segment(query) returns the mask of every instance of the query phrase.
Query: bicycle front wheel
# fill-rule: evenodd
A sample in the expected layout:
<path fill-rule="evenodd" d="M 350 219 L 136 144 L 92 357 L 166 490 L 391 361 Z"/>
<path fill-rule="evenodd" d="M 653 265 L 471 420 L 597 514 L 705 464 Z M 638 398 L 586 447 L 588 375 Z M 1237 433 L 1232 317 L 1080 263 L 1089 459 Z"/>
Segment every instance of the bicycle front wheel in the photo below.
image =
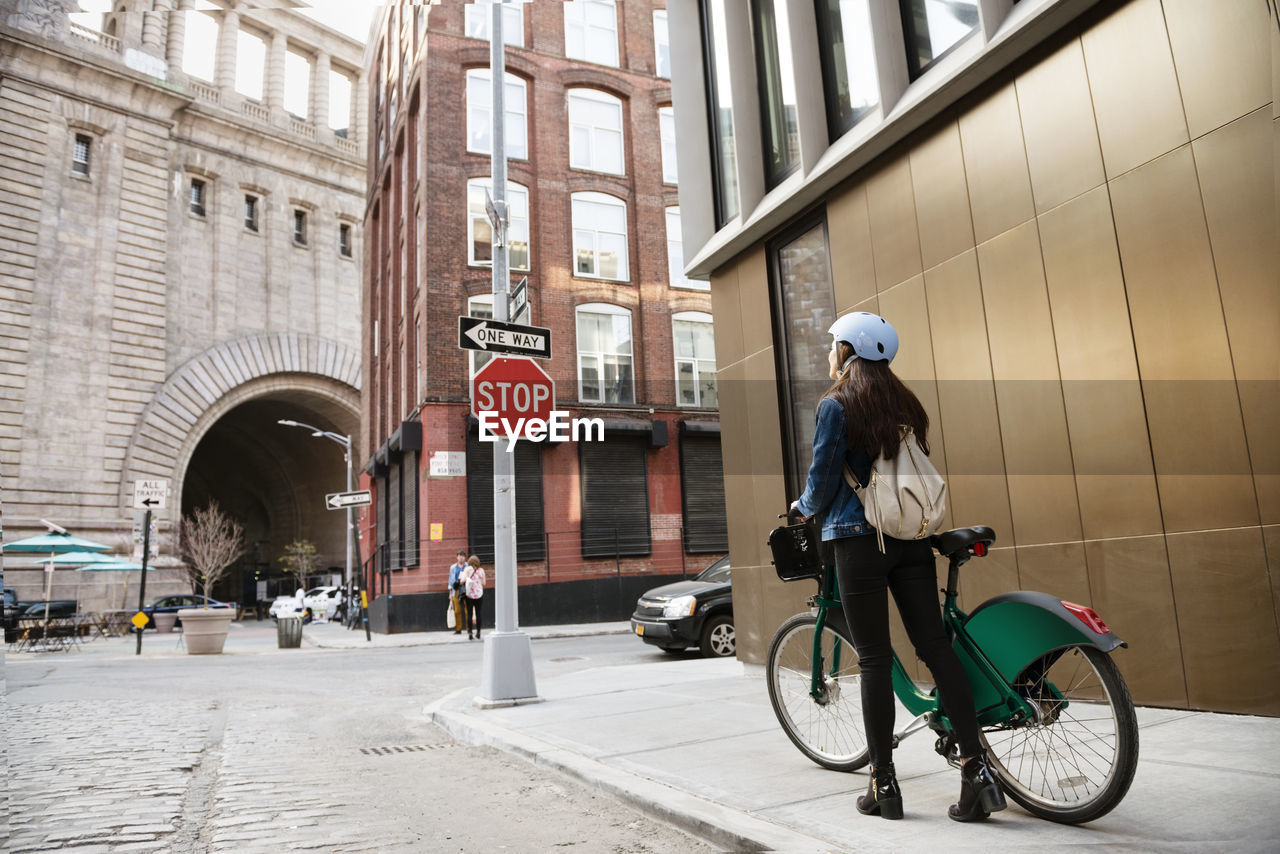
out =
<path fill-rule="evenodd" d="M 803 754 L 816 763 L 828 769 L 851 772 L 866 766 L 869 756 L 863 722 L 859 664 L 853 645 L 845 633 L 834 629 L 830 620 L 824 625 L 819 650 L 821 681 L 816 687 L 812 679 L 816 617 L 811 614 L 799 614 L 785 621 L 775 635 L 770 647 L 766 667 L 767 684 L 772 707 L 787 736 Z"/>
<path fill-rule="evenodd" d="M 1132 701 L 1123 677 L 1110 657 L 1096 648 L 1079 646 L 1046 655 L 1029 666 L 1015 682 L 1015 687 L 1035 710 L 1035 719 L 1014 727 L 988 729 L 981 734 L 994 769 L 1010 798 L 1034 814 L 1052 821 L 1075 824 L 1093 820 L 1112 810 L 1127 792 L 1136 769 L 1138 753 L 1138 729 Z"/>

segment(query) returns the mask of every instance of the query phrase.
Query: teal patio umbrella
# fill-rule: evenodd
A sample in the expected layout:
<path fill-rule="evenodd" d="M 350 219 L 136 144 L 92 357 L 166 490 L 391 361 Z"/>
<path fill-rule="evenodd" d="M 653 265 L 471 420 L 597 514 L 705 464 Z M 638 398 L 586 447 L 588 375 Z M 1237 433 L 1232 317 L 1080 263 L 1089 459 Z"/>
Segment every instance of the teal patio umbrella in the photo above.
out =
<path fill-rule="evenodd" d="M 97 556 L 104 559 L 79 567 L 76 572 L 117 572 L 140 571 L 144 568 L 139 564 L 117 557 Z M 124 580 L 121 610 L 127 609 L 128 593 L 128 576 Z"/>
<path fill-rule="evenodd" d="M 43 566 L 49 564 L 61 567 L 66 567 L 105 564 L 113 564 L 121 558 L 95 552 L 83 551 L 73 551 L 75 552 L 53 553 L 32 562 L 31 566 Z"/>
<path fill-rule="evenodd" d="M 3 544 L 2 549 L 4 553 L 36 553 L 57 554 L 69 552 L 106 552 L 111 547 L 96 542 L 65 534 L 47 533 Z"/>

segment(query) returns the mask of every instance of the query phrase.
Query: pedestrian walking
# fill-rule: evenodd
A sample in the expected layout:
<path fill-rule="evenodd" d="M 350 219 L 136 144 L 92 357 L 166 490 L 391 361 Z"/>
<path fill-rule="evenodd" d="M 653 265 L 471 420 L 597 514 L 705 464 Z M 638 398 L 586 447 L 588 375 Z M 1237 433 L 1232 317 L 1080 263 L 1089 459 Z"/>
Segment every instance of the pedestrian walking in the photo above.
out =
<path fill-rule="evenodd" d="M 835 381 L 818 403 L 812 461 L 805 490 L 791 508 L 791 516 L 820 518 L 823 541 L 832 545 L 842 603 L 859 661 L 864 722 L 872 770 L 867 793 L 856 800 L 859 812 L 895 820 L 903 816 L 902 797 L 891 758 L 895 707 L 891 675 L 892 659 L 887 594 L 891 590 L 916 654 L 929 668 L 957 737 L 962 764 L 960 800 L 949 807 L 948 816 L 957 821 L 983 820 L 1007 804 L 982 750 L 970 684 L 946 635 L 940 613 L 932 547 L 927 539 L 899 540 L 885 536 L 883 554 L 858 497 L 845 475 L 847 467 L 859 484 L 867 484 L 876 457 L 895 458 L 908 427 L 927 456 L 929 420 L 921 402 L 889 368 L 898 348 L 898 334 L 884 318 L 863 311 L 841 316 L 829 330 L 834 337 L 829 355 L 830 377 Z"/>
<path fill-rule="evenodd" d="M 474 617 L 474 638 L 480 639 L 482 617 L 482 605 L 486 575 L 478 557 L 472 554 L 467 561 L 468 565 L 461 576 L 464 587 L 464 596 L 466 608 L 466 622 L 469 640 L 472 638 L 472 625 Z"/>
<path fill-rule="evenodd" d="M 448 584 L 450 599 L 450 604 L 454 614 L 454 634 L 460 634 L 463 628 L 464 610 L 463 598 L 464 600 L 463 585 L 460 577 L 467 567 L 467 553 L 460 548 L 456 554 L 455 562 L 449 567 Z"/>

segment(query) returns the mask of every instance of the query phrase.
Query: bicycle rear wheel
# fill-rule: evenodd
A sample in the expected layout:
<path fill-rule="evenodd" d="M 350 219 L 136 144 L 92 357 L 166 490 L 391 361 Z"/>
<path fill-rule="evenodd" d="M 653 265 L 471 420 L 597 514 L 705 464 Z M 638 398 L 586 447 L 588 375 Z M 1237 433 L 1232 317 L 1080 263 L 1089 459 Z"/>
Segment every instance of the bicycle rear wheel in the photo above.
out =
<path fill-rule="evenodd" d="M 864 731 L 858 658 L 852 643 L 843 629 L 835 630 L 830 619 L 823 627 L 820 650 L 823 681 L 815 698 L 811 679 L 816 619 L 813 614 L 799 614 L 785 621 L 774 636 L 767 659 L 766 672 L 769 695 L 774 712 L 787 735 L 800 751 L 817 764 L 836 771 L 854 771 L 866 765 L 869 757 Z"/>
<path fill-rule="evenodd" d="M 1033 814 L 1055 822 L 1075 824 L 1093 820 L 1112 810 L 1124 796 L 1132 781 L 1138 757 L 1138 734 L 1135 711 L 1126 684 L 1110 656 L 1093 647 L 1077 646 L 1043 656 L 1024 670 L 1014 686 L 1037 712 L 1034 720 L 1017 727 L 986 729 L 982 734 L 994 770 L 1010 797 Z"/>

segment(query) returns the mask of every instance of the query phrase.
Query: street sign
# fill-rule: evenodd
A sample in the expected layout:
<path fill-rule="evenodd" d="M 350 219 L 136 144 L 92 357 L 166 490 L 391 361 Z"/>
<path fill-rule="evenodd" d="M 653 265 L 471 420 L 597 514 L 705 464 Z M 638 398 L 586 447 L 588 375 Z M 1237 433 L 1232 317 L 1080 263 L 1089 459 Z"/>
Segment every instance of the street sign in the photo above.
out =
<path fill-rule="evenodd" d="M 148 616 L 141 610 L 131 618 L 131 621 L 140 631 L 148 624 L 149 620 Z"/>
<path fill-rule="evenodd" d="M 140 479 L 134 481 L 134 491 L 133 508 L 148 510 L 163 509 L 166 505 L 166 499 L 168 491 L 168 481 L 163 479 Z"/>
<path fill-rule="evenodd" d="M 550 420 L 555 403 L 554 382 L 538 364 L 529 358 L 503 358 L 490 359 L 477 373 L 472 382 L 472 411 L 479 417 L 484 413 L 493 413 L 498 420 L 500 433 L 510 435 L 508 426 L 525 425 L 531 419 Z"/>
<path fill-rule="evenodd" d="M 459 345 L 461 349 L 476 350 L 493 353 L 502 353 L 546 359 L 551 359 L 551 330 L 546 328 L 527 326 L 481 318 L 459 316 Z"/>
<path fill-rule="evenodd" d="M 498 205 L 492 198 L 486 187 L 485 192 L 485 209 L 494 233 L 494 248 L 504 246 L 507 226 L 507 221 L 504 215 L 506 206 L 503 202 L 501 211 Z"/>
<path fill-rule="evenodd" d="M 527 289 L 528 281 L 527 276 L 522 278 L 518 285 L 510 292 L 508 300 L 508 312 L 507 316 L 510 322 L 518 324 L 528 324 L 531 316 Z"/>
<path fill-rule="evenodd" d="M 349 492 L 326 494 L 326 508 L 330 510 L 338 510 L 353 507 L 370 505 L 372 503 L 371 492 L 367 490 L 358 490 Z"/>

